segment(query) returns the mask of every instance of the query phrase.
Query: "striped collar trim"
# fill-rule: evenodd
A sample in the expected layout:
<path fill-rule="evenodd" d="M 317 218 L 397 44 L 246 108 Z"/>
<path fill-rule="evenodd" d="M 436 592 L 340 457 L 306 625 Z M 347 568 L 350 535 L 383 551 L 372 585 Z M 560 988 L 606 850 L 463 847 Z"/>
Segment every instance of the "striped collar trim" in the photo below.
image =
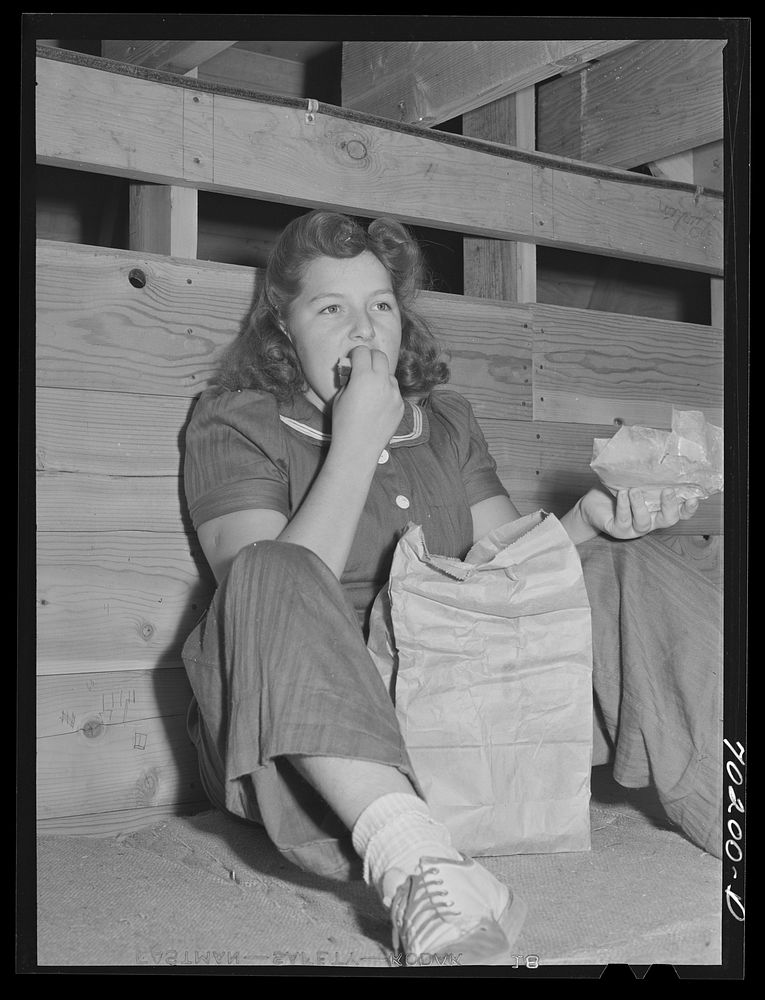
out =
<path fill-rule="evenodd" d="M 407 433 L 397 434 L 392 437 L 389 443 L 391 447 L 416 443 L 423 436 L 424 420 L 423 411 L 418 405 L 408 401 L 412 417 L 412 428 Z M 287 426 L 299 433 L 321 444 L 328 444 L 331 440 L 331 435 L 302 422 L 279 413 L 279 419 Z"/>

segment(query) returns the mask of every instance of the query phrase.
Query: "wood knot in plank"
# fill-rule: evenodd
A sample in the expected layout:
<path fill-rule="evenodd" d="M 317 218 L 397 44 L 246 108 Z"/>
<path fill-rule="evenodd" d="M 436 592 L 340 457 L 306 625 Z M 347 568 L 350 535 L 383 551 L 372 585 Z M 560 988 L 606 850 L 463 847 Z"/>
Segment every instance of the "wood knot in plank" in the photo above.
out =
<path fill-rule="evenodd" d="M 346 151 L 350 158 L 356 160 L 360 160 L 367 156 L 367 147 L 361 140 L 353 139 L 346 143 Z"/>
<path fill-rule="evenodd" d="M 357 132 L 338 135 L 334 144 L 338 154 L 338 161 L 347 166 L 350 160 L 354 166 L 363 168 L 369 166 L 370 162 L 369 154 L 370 144 L 369 138 Z"/>
<path fill-rule="evenodd" d="M 84 736 L 89 739 L 94 739 L 103 735 L 105 731 L 105 727 L 101 719 L 97 716 L 92 716 L 84 721 L 81 730 Z"/>
<path fill-rule="evenodd" d="M 141 623 L 140 632 L 141 637 L 147 642 L 151 640 L 155 633 L 155 627 L 149 622 L 145 621 Z"/>
<path fill-rule="evenodd" d="M 136 805 L 149 805 L 156 798 L 160 785 L 160 775 L 157 767 L 152 767 L 142 772 L 135 783 L 134 788 Z"/>

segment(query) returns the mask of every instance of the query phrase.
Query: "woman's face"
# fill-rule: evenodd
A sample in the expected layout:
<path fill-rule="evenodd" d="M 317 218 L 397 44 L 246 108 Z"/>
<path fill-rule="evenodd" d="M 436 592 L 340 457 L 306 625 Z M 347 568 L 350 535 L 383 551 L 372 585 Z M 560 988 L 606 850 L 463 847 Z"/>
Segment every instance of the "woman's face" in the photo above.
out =
<path fill-rule="evenodd" d="M 307 397 L 320 409 L 325 410 L 339 389 L 336 365 L 354 348 L 362 344 L 381 351 L 387 355 L 391 373 L 395 373 L 401 344 L 401 317 L 398 303 L 393 291 L 390 274 L 374 254 L 365 251 L 353 258 L 318 257 L 308 266 L 301 282 L 300 291 L 289 307 L 285 318 L 287 332 L 299 358 L 309 387 Z"/>

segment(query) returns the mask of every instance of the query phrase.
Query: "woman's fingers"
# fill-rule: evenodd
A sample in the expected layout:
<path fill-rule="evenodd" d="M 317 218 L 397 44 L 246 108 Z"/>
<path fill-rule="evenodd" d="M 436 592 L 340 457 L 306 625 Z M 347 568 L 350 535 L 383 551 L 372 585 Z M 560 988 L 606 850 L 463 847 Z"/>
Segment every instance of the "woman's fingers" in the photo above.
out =
<path fill-rule="evenodd" d="M 388 356 L 382 351 L 373 348 L 372 353 L 372 366 L 375 371 L 380 371 L 390 375 L 390 364 Z"/>
<path fill-rule="evenodd" d="M 390 374 L 390 366 L 388 357 L 383 351 L 363 345 L 359 345 L 349 352 L 349 357 L 352 362 L 352 366 L 354 370 L 359 371 L 369 369 L 376 371 L 381 371 L 386 374 Z"/>
<path fill-rule="evenodd" d="M 359 345 L 351 350 L 348 355 L 351 361 L 353 370 L 359 372 L 372 367 L 372 351 L 365 345 Z"/>
<path fill-rule="evenodd" d="M 678 500 L 676 491 L 673 489 L 665 489 L 661 491 L 660 500 L 660 510 L 657 514 L 656 519 L 656 527 L 669 527 L 677 523 L 680 518 L 680 505 Z"/>
<path fill-rule="evenodd" d="M 694 498 L 690 498 L 682 503 L 680 506 L 680 510 L 679 515 L 680 519 L 685 520 L 689 519 L 694 516 L 698 509 L 698 499 Z"/>
<path fill-rule="evenodd" d="M 650 531 L 653 525 L 653 519 L 645 501 L 643 492 L 638 489 L 633 489 L 629 491 L 629 499 L 632 515 L 632 524 L 634 531 L 638 534 L 644 534 Z"/>
<path fill-rule="evenodd" d="M 647 506 L 644 493 L 640 488 L 617 491 L 614 524 L 616 537 L 633 537 L 645 534 L 658 528 L 669 528 L 682 519 L 688 519 L 694 515 L 698 507 L 698 501 L 694 498 L 682 503 L 678 498 L 676 490 L 671 488 L 662 490 L 660 494 L 660 510 L 653 512 Z"/>
<path fill-rule="evenodd" d="M 616 508 L 615 519 L 617 527 L 623 532 L 628 531 L 632 526 L 632 521 L 633 517 L 629 493 L 627 490 L 618 490 L 616 500 Z"/>

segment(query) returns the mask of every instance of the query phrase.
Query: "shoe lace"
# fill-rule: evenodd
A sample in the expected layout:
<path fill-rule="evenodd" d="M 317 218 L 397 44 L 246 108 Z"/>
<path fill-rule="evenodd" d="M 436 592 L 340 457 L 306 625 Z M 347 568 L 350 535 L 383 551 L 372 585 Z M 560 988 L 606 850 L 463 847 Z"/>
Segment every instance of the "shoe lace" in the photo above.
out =
<path fill-rule="evenodd" d="M 442 924 L 462 915 L 447 889 L 439 887 L 444 885 L 444 880 L 439 877 L 440 871 L 437 866 L 421 867 L 406 883 L 409 887 L 409 891 L 400 891 L 394 902 L 393 911 L 395 935 L 394 940 L 396 948 L 402 937 L 419 937 L 433 926 L 434 920 Z"/>
<path fill-rule="evenodd" d="M 442 878 L 428 878 L 432 875 L 439 876 L 441 871 L 436 867 L 421 869 L 421 878 L 414 893 L 420 892 L 423 904 L 428 905 L 423 894 L 423 889 L 437 911 L 454 908 L 456 904 L 446 889 L 436 889 L 431 887 L 445 884 Z M 460 911 L 453 909 L 449 916 L 460 916 Z M 436 897 L 447 897 L 448 901 L 439 900 L 435 903 Z"/>

